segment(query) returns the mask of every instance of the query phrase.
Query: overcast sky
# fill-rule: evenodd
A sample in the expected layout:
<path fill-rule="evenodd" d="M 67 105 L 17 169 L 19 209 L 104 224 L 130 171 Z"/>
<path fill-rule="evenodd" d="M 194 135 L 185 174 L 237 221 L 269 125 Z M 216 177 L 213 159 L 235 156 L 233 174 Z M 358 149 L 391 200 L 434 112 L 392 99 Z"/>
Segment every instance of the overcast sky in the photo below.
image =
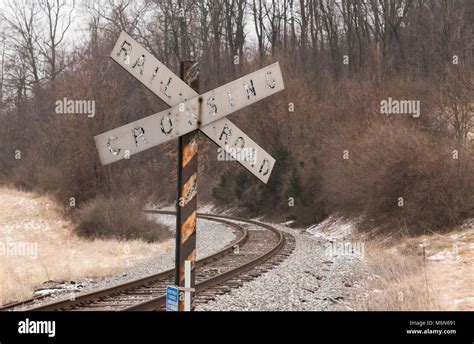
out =
<path fill-rule="evenodd" d="M 81 43 L 86 39 L 88 34 L 87 29 L 87 24 L 90 17 L 86 4 L 94 6 L 98 6 L 101 0 L 75 0 L 75 7 L 73 12 L 71 25 L 65 37 L 65 45 L 67 49 L 72 47 Z M 14 8 L 20 4 L 19 8 L 26 8 L 30 3 L 35 3 L 39 14 L 39 17 L 43 25 L 46 25 L 46 15 L 42 13 L 38 0 L 0 0 L 0 13 L 10 18 L 14 17 L 13 7 Z M 250 13 L 247 13 L 247 20 L 245 28 L 246 36 L 246 45 L 254 46 L 256 43 L 256 38 L 254 24 Z M 0 22 L 0 34 L 4 34 L 8 35 L 8 31 L 5 27 L 5 23 Z M 68 10 L 64 10 L 63 16 L 60 24 L 66 26 Z M 73 0 L 66 0 L 69 5 L 73 5 Z M 139 5 L 142 1 L 137 1 L 134 5 Z M 247 12 L 249 12 L 249 8 L 247 8 Z"/>

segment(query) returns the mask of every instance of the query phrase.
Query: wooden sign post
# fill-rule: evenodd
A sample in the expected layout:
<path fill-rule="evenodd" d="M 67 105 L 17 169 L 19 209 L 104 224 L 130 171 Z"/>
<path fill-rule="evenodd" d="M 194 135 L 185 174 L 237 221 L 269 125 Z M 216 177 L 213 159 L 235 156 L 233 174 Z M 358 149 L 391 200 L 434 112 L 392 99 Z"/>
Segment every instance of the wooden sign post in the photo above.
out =
<path fill-rule="evenodd" d="M 178 175 L 177 184 L 178 188 L 177 221 L 176 227 L 175 278 L 175 284 L 180 287 L 185 287 L 185 262 L 188 262 L 188 288 L 195 288 L 194 268 L 196 257 L 196 237 L 197 215 L 197 185 L 198 163 L 198 130 L 194 130 L 184 135 L 179 137 L 178 154 Z M 194 91 L 199 92 L 199 65 L 191 61 L 183 61 L 180 66 L 181 72 L 181 77 Z M 184 291 L 180 291 L 179 306 L 179 311 L 185 311 L 185 304 Z M 191 293 L 187 290 L 186 301 L 188 301 L 190 310 L 194 309 L 191 300 Z M 197 115 L 198 121 L 201 116 L 200 108 Z"/>

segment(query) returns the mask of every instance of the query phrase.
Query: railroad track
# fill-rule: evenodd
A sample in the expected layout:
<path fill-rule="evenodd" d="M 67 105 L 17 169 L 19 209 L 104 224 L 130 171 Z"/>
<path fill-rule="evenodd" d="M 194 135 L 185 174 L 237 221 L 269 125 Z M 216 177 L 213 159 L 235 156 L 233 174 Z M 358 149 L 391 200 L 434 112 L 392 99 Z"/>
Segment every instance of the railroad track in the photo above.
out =
<path fill-rule="evenodd" d="M 280 263 L 294 250 L 294 237 L 271 226 L 257 221 L 230 216 L 203 214 L 198 214 L 199 218 L 222 223 L 233 228 L 240 233 L 232 243 L 216 253 L 197 261 L 195 269 L 196 286 L 195 305 L 213 300 L 217 295 L 226 293 L 257 277 Z M 33 298 L 1 307 L 1 311 L 21 310 L 36 311 L 137 311 L 164 310 L 165 304 L 165 291 L 166 285 L 174 284 L 174 268 L 166 271 L 119 285 L 83 294 L 38 306 L 38 301 L 45 297 Z M 147 213 L 167 215 L 175 215 L 175 211 L 168 211 L 146 210 Z"/>

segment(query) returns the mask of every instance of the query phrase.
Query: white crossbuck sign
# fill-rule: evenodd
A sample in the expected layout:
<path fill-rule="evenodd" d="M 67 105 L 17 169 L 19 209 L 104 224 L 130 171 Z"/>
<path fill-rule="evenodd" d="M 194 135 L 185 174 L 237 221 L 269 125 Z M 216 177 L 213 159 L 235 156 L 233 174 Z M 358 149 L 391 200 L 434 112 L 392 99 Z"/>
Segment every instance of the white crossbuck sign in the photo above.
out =
<path fill-rule="evenodd" d="M 262 181 L 267 182 L 276 160 L 264 150 L 234 124 L 225 117 L 234 112 L 284 89 L 284 84 L 278 62 L 201 95 L 197 94 L 189 85 L 178 77 L 127 34 L 122 32 L 111 54 L 111 58 L 125 69 L 156 95 L 171 107 L 171 108 L 98 135 L 94 137 L 102 165 L 106 165 L 178 137 L 197 129 L 201 131 Z"/>

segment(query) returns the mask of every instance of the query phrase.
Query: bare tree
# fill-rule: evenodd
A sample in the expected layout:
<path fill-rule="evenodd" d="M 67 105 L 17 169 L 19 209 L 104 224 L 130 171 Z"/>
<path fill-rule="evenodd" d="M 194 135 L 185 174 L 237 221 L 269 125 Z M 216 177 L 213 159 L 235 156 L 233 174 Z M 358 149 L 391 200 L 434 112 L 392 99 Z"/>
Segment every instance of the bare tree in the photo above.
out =
<path fill-rule="evenodd" d="M 0 35 L 1 39 L 0 48 L 1 48 L 0 57 L 1 58 L 0 65 L 1 70 L 0 71 L 0 110 L 2 109 L 3 105 L 3 98 L 4 93 L 3 92 L 4 88 L 5 74 L 5 66 L 6 46 L 6 38 L 4 32 L 3 32 L 1 36 Z"/>
<path fill-rule="evenodd" d="M 39 5 L 45 16 L 46 20 L 46 31 L 44 39 L 39 37 L 36 42 L 42 54 L 45 58 L 49 65 L 49 79 L 54 83 L 58 74 L 65 68 L 64 61 L 58 61 L 59 49 L 60 46 L 64 41 L 65 36 L 72 22 L 72 17 L 75 6 L 75 0 L 73 0 L 70 4 L 68 0 L 39 0 Z"/>
<path fill-rule="evenodd" d="M 226 46 L 228 46 L 229 53 L 229 65 L 234 75 L 236 65 L 233 61 L 237 55 L 240 65 L 243 61 L 243 49 L 245 38 L 244 28 L 245 22 L 245 16 L 246 0 L 233 0 L 225 3 L 226 21 L 225 29 L 226 37 Z"/>
<path fill-rule="evenodd" d="M 253 0 L 252 5 L 253 3 L 252 9 L 254 20 L 255 31 L 257 38 L 260 63 L 261 65 L 263 62 L 265 51 L 265 44 L 264 46 L 265 38 L 265 34 L 264 29 L 265 31 L 264 20 L 264 15 L 263 8 L 264 10 L 263 2 L 266 0 Z"/>
<path fill-rule="evenodd" d="M 11 30 L 11 39 L 10 41 L 14 50 L 23 51 L 28 62 L 30 71 L 33 78 L 34 89 L 36 93 L 40 85 L 40 78 L 39 55 L 37 47 L 38 35 L 38 17 L 39 9 L 37 3 L 21 0 L 23 1 L 16 2 L 8 1 L 7 10 L 1 13 L 0 16 L 8 25 Z"/>

